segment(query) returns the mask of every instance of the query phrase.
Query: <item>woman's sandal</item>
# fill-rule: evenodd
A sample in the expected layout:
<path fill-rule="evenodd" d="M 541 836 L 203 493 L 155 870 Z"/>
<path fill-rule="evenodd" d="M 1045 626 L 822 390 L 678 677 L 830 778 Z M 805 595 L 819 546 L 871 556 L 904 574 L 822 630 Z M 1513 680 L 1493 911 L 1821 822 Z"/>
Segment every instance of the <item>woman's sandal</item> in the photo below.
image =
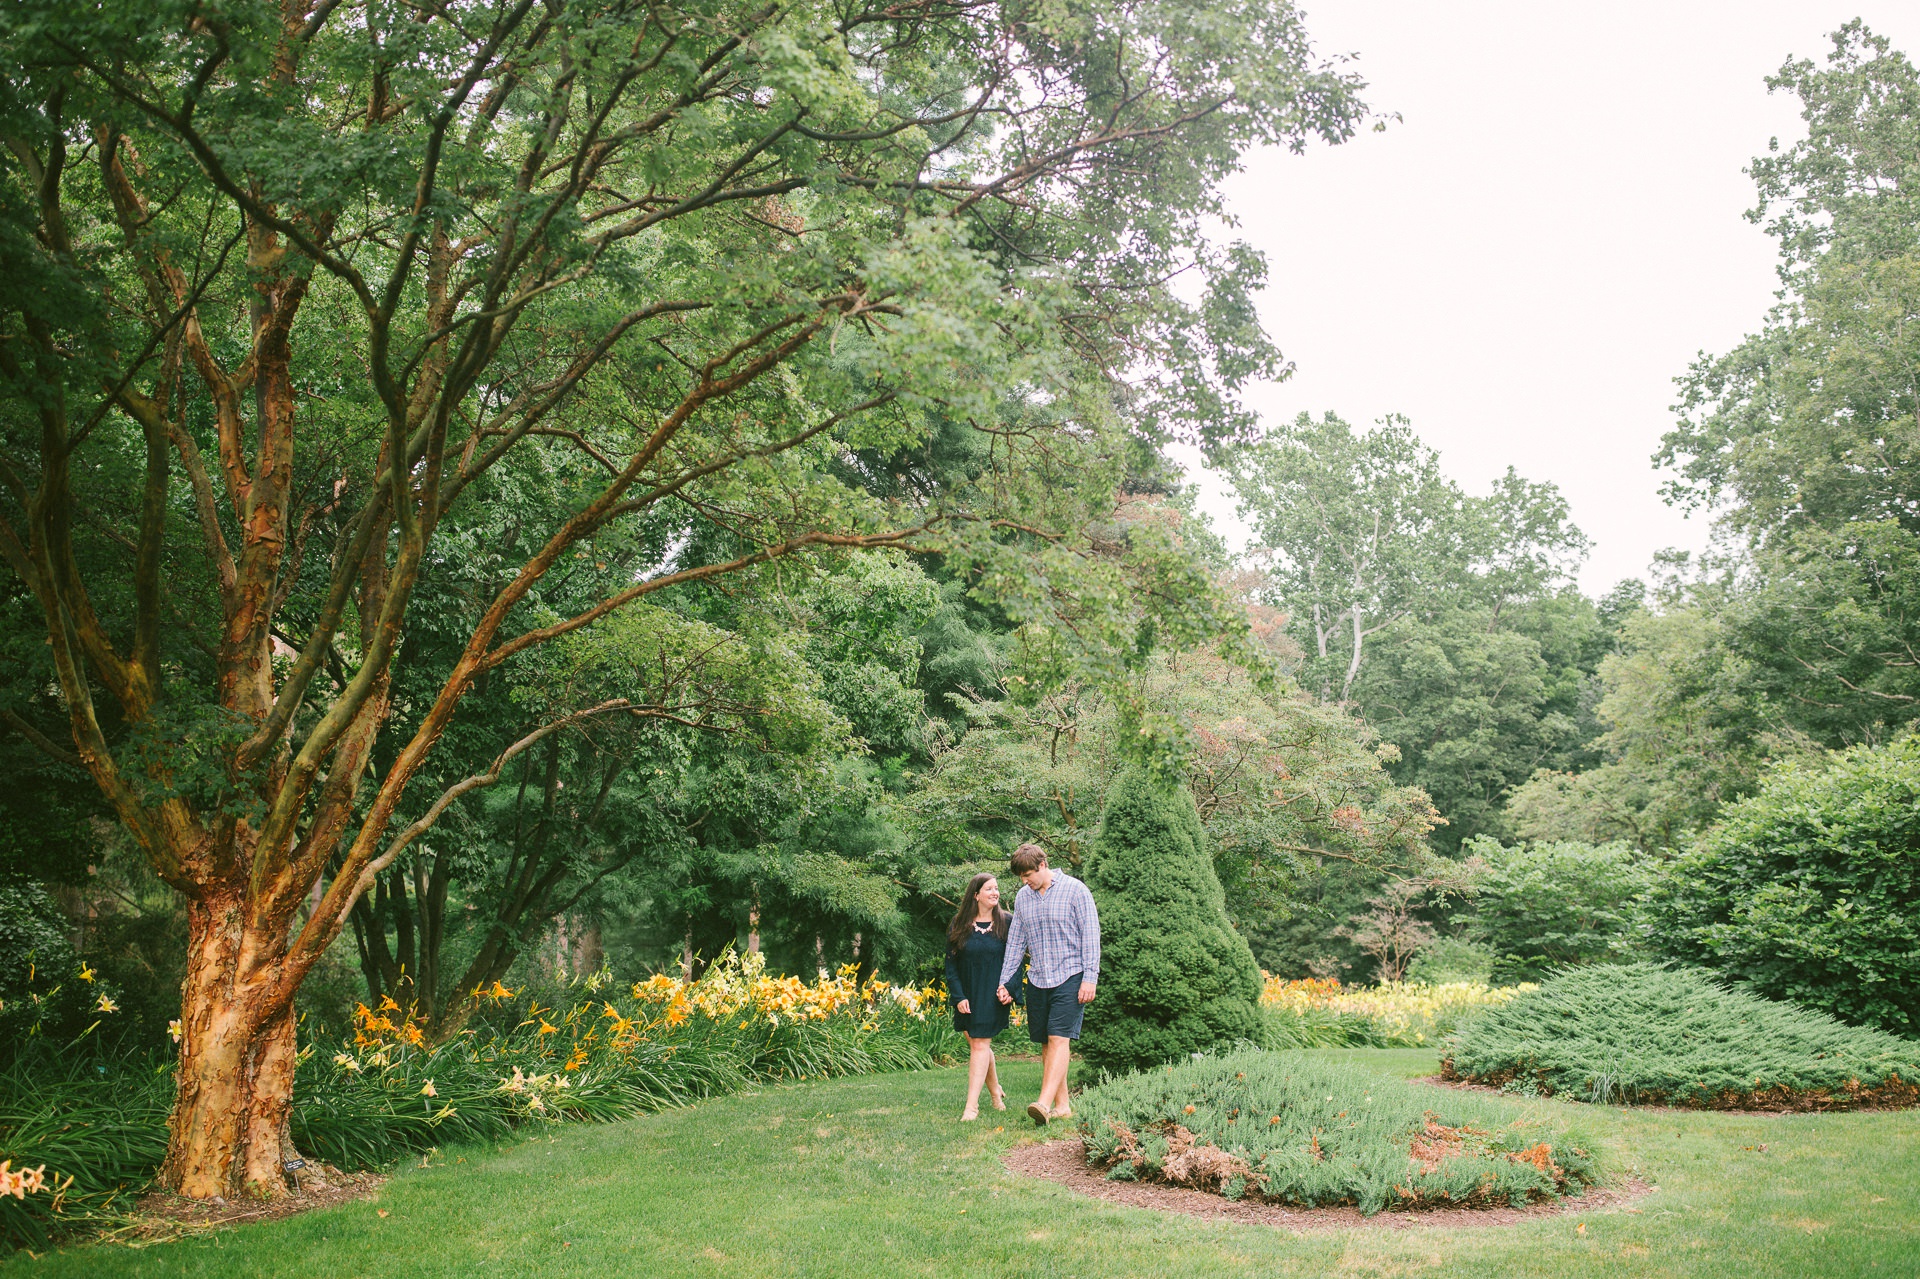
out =
<path fill-rule="evenodd" d="M 960 1118 L 962 1122 L 968 1122 L 977 1121 L 978 1117 L 977 1109 L 970 1109 L 963 1112 Z"/>
<path fill-rule="evenodd" d="M 1006 1109 L 1005 1093 L 1004 1089 L 996 1089 L 992 1097 L 992 1105 L 995 1110 L 1002 1111 Z"/>

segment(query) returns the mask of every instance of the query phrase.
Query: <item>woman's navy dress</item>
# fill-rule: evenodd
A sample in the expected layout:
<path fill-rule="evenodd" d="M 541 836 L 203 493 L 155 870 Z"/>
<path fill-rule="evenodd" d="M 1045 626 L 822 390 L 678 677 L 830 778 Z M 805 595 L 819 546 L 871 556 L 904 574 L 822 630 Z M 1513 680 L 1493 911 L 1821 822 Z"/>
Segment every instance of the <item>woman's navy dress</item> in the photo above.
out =
<path fill-rule="evenodd" d="M 954 1025 L 956 1030 L 972 1038 L 990 1039 L 1008 1027 L 1010 1006 L 998 1002 L 997 992 L 1007 944 L 990 929 L 983 930 L 976 924 L 960 950 L 949 950 L 946 960 L 946 979 L 950 1005 L 955 1006 Z M 1021 975 L 1017 974 L 1007 985 L 1016 1003 L 1024 1001 Z M 961 999 L 968 1000 L 970 1013 L 960 1013 L 956 1007 Z"/>

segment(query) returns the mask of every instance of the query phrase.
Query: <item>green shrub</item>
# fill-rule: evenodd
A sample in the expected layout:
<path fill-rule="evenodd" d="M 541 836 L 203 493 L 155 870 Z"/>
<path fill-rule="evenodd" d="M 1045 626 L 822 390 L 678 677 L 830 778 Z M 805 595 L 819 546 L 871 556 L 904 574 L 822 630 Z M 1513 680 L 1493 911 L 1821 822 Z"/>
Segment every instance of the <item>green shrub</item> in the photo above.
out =
<path fill-rule="evenodd" d="M 1433 985 L 1456 983 L 1490 984 L 1497 957 L 1492 949 L 1484 944 L 1458 937 L 1442 937 L 1417 954 L 1408 967 L 1406 980 L 1410 983 Z"/>
<path fill-rule="evenodd" d="M 1843 1109 L 1866 1105 L 1913 1105 L 1920 1100 L 1920 1044 L 1878 1031 L 1845 1025 L 1820 1012 L 1726 988 L 1706 972 L 1641 965 L 1598 965 L 1568 970 L 1463 1024 L 1447 1046 L 1443 1075 L 1496 1085 L 1532 1080 L 1540 1093 L 1593 1101 L 1712 1108 Z"/>
<path fill-rule="evenodd" d="M 1118 1070 L 1157 1064 L 1238 1041 L 1259 1042 L 1262 1030 L 1258 1007 L 1262 978 L 1246 941 L 1232 927 L 1225 914 L 1225 899 L 1194 802 L 1184 785 L 1162 784 L 1138 768 L 1123 771 L 1112 784 L 1088 865 L 1087 880 L 1099 907 L 1104 937 L 1099 999 L 1088 1008 L 1082 1054 L 1095 1067 Z"/>
<path fill-rule="evenodd" d="M 1355 1066 L 1295 1053 L 1243 1050 L 1146 1071 L 1102 1084 L 1082 1095 L 1076 1106 L 1089 1160 L 1115 1179 L 1147 1178 L 1225 1194 L 1300 1205 L 1356 1205 L 1368 1215 L 1386 1208 L 1519 1204 L 1575 1194 L 1598 1178 L 1592 1143 L 1537 1115 L 1515 1121 L 1497 1101 L 1459 1094 L 1439 1095 Z"/>
<path fill-rule="evenodd" d="M 63 931 L 63 921 L 43 886 L 29 883 L 0 883 L 0 1061 L 10 1060 L 15 1053 L 36 1047 L 41 1041 L 68 1042 L 82 1036 L 116 1009 L 118 992 L 99 980 L 95 971 L 75 954 Z"/>
<path fill-rule="evenodd" d="M 1822 760 L 1785 764 L 1766 777 L 1757 793 L 1726 808 L 1721 821 L 1675 862 L 1651 899 L 1649 917 L 1658 945 L 1674 958 L 1715 968 L 1771 998 L 1794 1000 L 1852 1022 L 1920 1036 L 1920 738 L 1910 737 L 1883 749 L 1860 747 Z"/>
<path fill-rule="evenodd" d="M 1625 843 L 1590 844 L 1573 841 L 1546 842 L 1508 847 L 1481 835 L 1467 842 L 1464 851 L 1483 860 L 1486 869 L 1475 881 L 1474 909 L 1469 922 L 1470 936 L 1493 951 L 1493 979 L 1503 982 L 1534 981 L 1565 965 L 1627 960 L 1640 943 L 1635 932 L 1637 901 L 1659 878 L 1654 861 Z"/>

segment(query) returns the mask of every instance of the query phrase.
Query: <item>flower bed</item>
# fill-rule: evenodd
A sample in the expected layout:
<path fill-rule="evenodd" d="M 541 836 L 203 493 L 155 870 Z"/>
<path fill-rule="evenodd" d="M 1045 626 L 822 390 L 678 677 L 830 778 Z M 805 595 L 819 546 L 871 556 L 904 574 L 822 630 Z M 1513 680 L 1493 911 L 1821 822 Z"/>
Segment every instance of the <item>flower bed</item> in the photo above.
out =
<path fill-rule="evenodd" d="M 346 1169 L 377 1167 L 424 1148 L 505 1136 L 531 1123 L 614 1120 L 729 1092 L 763 1080 L 802 1079 L 923 1068 L 962 1057 L 966 1043 L 951 1029 L 943 989 L 857 981 L 851 968 L 810 981 L 766 974 L 761 956 L 727 953 L 694 983 L 663 975 L 621 988 L 603 973 L 567 988 L 564 1011 L 497 984 L 483 994 L 489 1023 L 435 1047 L 392 1000 L 356 1009 L 352 1040 L 300 1049 L 291 1127 L 300 1151 Z M 45 1167 L 46 1192 L 0 1197 L 0 1243 L 39 1245 L 61 1226 L 112 1219 L 149 1181 L 164 1151 L 173 1073 L 168 1065 L 109 1062 L 111 1080 L 49 1060 L 38 1069 L 15 1068 L 0 1109 L 0 1157 L 14 1169 Z"/>
<path fill-rule="evenodd" d="M 1285 979 L 1266 974 L 1260 1005 L 1267 1013 L 1270 1036 L 1275 1047 L 1423 1047 L 1437 1044 L 1469 1014 L 1509 1002 L 1519 994 L 1536 989 L 1531 983 L 1496 988 L 1482 983 L 1386 983 L 1373 987 L 1347 988 L 1335 979 Z"/>

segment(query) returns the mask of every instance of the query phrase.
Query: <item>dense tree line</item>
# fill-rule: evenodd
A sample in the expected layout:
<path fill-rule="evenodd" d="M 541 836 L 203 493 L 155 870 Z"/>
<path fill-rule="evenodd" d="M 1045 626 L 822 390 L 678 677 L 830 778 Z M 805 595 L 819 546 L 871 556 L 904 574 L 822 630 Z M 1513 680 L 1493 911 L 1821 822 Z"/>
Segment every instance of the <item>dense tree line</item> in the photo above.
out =
<path fill-rule="evenodd" d="M 1300 420 L 1230 457 L 1242 504 L 1269 572 L 1261 599 L 1286 615 L 1299 684 L 1323 703 L 1351 708 L 1392 750 L 1393 780 L 1426 793 L 1444 822 L 1430 843 L 1447 862 L 1419 874 L 1330 865 L 1256 944 L 1263 960 L 1288 971 L 1398 972 L 1410 945 L 1472 971 L 1510 977 L 1641 950 L 1712 963 L 1769 989 L 1902 1029 L 1900 963 L 1854 937 L 1864 918 L 1897 939 L 1920 896 L 1920 871 L 1880 843 L 1903 844 L 1895 804 L 1920 708 L 1920 515 L 1908 483 L 1920 396 L 1912 316 L 1920 272 L 1920 75 L 1884 41 L 1855 22 L 1836 33 L 1827 59 L 1789 62 L 1768 84 L 1799 99 L 1809 136 L 1754 161 L 1759 221 L 1780 243 L 1780 299 L 1758 332 L 1727 354 L 1704 357 L 1682 377 L 1678 420 L 1655 460 L 1674 469 L 1669 499 L 1713 514 L 1721 539 L 1707 560 L 1663 554 L 1651 575 L 1589 600 L 1570 584 L 1585 543 L 1556 492 L 1508 473 L 1481 496 L 1465 492 L 1399 418 L 1360 432 L 1334 416 Z M 1882 869 L 1858 874 L 1796 862 L 1797 831 L 1786 796 L 1849 787 L 1856 772 L 1879 778 L 1878 836 L 1853 823 L 1851 848 L 1826 854 Z M 1720 916 L 1686 886 L 1712 866 Z M 1865 965 L 1843 978 L 1814 962 L 1816 953 Z M 1790 910 L 1769 875 L 1801 884 Z M 1703 850 L 1745 848 L 1728 863 Z M 1849 996 L 1816 993 L 1844 980 Z M 1670 905 L 1646 916 L 1650 893 Z"/>

